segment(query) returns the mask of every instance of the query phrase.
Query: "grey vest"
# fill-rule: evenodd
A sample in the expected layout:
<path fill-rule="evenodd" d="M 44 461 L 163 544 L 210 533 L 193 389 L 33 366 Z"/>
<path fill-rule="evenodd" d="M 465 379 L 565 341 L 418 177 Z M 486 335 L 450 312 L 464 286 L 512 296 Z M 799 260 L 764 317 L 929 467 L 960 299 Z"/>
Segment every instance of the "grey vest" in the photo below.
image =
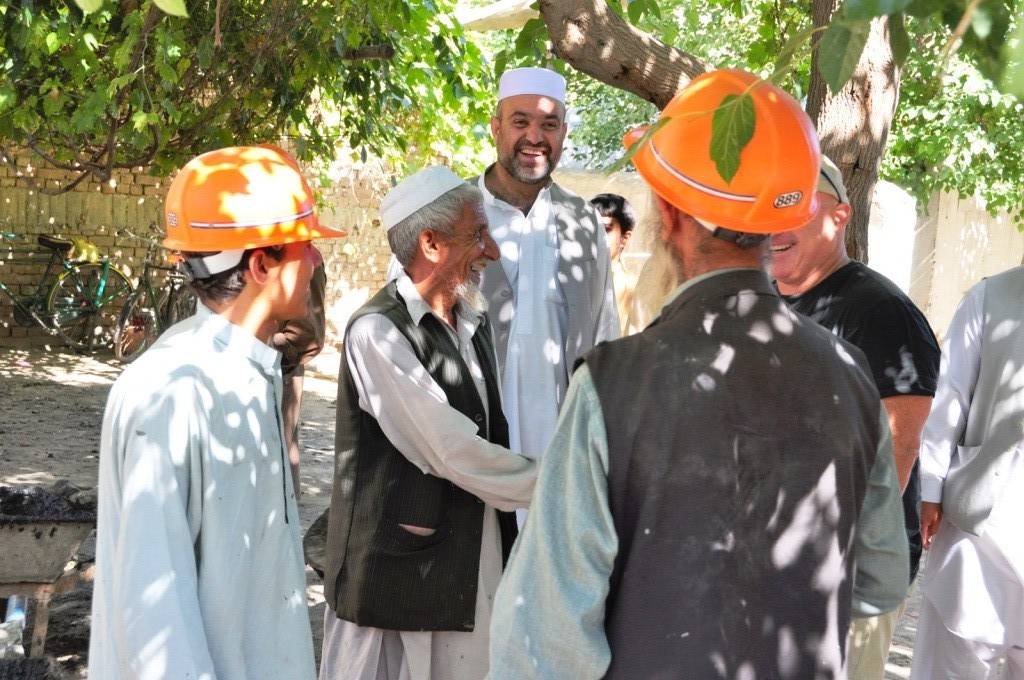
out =
<path fill-rule="evenodd" d="M 1024 267 L 1018 267 L 986 279 L 984 298 L 984 321 L 979 374 L 973 392 L 964 432 L 951 463 L 943 486 L 942 505 L 944 516 L 965 532 L 980 535 L 1007 481 L 1007 469 L 1014 453 L 1024 440 L 1024 390 L 1018 382 L 1024 355 Z"/>
<path fill-rule="evenodd" d="M 327 535 L 327 553 L 324 578 L 325 597 L 340 618 L 365 626 L 394 630 L 473 631 L 482 533 L 484 505 L 481 500 L 445 479 L 423 473 L 391 444 L 374 418 L 358 407 L 358 395 L 346 361 L 341 362 L 336 422 L 335 470 Z M 427 314 L 417 327 L 392 281 L 353 315 L 345 332 L 361 315 L 383 313 L 409 341 L 421 363 L 443 389 L 450 405 L 478 423 L 480 437 L 507 447 L 509 429 L 502 413 L 490 327 L 485 317 L 472 340 L 485 377 L 490 415 L 488 419 L 469 370 L 451 339 L 435 317 Z M 505 560 L 516 537 L 515 514 L 498 512 Z M 401 528 L 400 524 L 437 528 L 431 536 L 417 536 Z"/>
<path fill-rule="evenodd" d="M 585 356 L 604 413 L 609 451 L 609 503 L 619 542 L 606 605 L 606 630 L 612 658 L 606 678 L 708 679 L 726 677 L 780 678 L 785 667 L 793 678 L 836 678 L 842 671 L 854 576 L 855 529 L 879 439 L 879 397 L 861 352 L 811 320 L 789 310 L 761 271 L 747 270 L 713 276 L 684 291 L 644 333 L 597 347 Z"/>

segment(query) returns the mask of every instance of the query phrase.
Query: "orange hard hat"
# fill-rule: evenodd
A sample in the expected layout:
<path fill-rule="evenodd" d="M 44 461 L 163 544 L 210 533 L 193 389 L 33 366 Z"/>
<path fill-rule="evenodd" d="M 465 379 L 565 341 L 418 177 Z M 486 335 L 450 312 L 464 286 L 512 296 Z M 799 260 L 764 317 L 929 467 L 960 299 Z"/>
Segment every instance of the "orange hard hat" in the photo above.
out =
<path fill-rule="evenodd" d="M 163 243 L 169 249 L 191 252 L 214 252 L 255 248 L 323 238 L 343 237 L 348 233 L 320 225 L 316 213 L 314 196 L 293 157 L 271 144 L 249 147 L 229 147 L 203 154 L 193 159 L 182 168 L 172 182 L 165 201 L 166 237 Z"/>
<path fill-rule="evenodd" d="M 748 72 L 736 69 L 710 71 L 695 78 L 663 109 L 662 118 L 667 120 L 632 158 L 635 167 L 659 197 L 701 221 L 740 232 L 766 234 L 790 230 L 806 224 L 817 210 L 816 187 L 819 175 L 820 152 L 816 129 L 796 100 L 784 91 Z M 729 95 L 750 95 L 754 112 L 753 136 L 741 151 L 738 170 L 728 183 L 721 175 L 711 155 L 712 123 L 715 112 Z M 627 133 L 623 142 L 628 148 L 640 140 L 649 128 L 643 127 Z"/>

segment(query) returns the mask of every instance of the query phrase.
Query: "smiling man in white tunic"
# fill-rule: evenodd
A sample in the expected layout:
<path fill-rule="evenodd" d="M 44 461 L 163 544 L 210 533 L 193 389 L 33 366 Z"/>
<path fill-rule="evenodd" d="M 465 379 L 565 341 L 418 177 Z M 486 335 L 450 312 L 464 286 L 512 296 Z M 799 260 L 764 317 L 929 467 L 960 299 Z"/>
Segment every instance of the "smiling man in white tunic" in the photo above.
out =
<path fill-rule="evenodd" d="M 502 410 L 494 344 L 479 285 L 484 267 L 499 256 L 489 232 L 479 191 L 442 166 L 434 166 L 406 178 L 385 197 L 380 210 L 391 248 L 404 270 L 352 316 L 345 333 L 345 355 L 340 370 L 335 444 L 336 464 L 328 526 L 325 584 L 326 612 L 320 675 L 322 680 L 481 680 L 488 672 L 488 633 L 494 592 L 518 529 L 512 510 L 527 507 L 535 484 L 536 462 L 508 450 L 508 428 Z"/>

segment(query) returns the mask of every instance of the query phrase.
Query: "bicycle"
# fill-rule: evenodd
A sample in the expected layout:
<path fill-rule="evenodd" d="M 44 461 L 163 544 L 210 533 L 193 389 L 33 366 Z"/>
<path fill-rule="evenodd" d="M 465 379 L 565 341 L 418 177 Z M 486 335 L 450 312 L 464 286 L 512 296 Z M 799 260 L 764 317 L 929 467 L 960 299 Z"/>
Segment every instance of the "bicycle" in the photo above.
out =
<path fill-rule="evenodd" d="M 123 230 L 119 233 L 148 243 L 142 274 L 134 292 L 121 311 L 114 333 L 113 345 L 115 357 L 125 363 L 130 363 L 144 352 L 165 330 L 178 321 L 195 314 L 197 300 L 194 293 L 188 285 L 188 277 L 181 269 L 182 257 L 173 251 L 168 251 L 155 239 L 139 236 L 127 230 Z M 157 257 L 160 252 L 165 252 L 166 264 L 157 264 Z"/>
<path fill-rule="evenodd" d="M 82 239 L 65 239 L 39 235 L 36 242 L 45 250 L 28 249 L 17 243 L 18 234 L 0 231 L 0 238 L 6 250 L 2 265 L 32 265 L 35 256 L 48 251 L 49 260 L 31 295 L 21 296 L 0 280 L 0 291 L 13 301 L 15 322 L 23 326 L 38 325 L 49 333 L 60 337 L 69 348 L 83 352 L 110 346 L 115 325 L 123 307 L 134 288 L 127 275 L 98 252 L 96 246 Z"/>

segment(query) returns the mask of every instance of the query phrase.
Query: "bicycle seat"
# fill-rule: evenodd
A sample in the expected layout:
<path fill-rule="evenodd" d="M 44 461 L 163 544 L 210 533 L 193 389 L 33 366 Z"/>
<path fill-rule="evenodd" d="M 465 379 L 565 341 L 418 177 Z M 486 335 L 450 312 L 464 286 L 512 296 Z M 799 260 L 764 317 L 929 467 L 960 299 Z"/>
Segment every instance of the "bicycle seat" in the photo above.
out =
<path fill-rule="evenodd" d="M 44 247 L 57 252 L 66 254 L 73 247 L 73 241 L 69 240 L 55 238 L 44 235 L 38 235 L 37 240 L 38 244 Z"/>

